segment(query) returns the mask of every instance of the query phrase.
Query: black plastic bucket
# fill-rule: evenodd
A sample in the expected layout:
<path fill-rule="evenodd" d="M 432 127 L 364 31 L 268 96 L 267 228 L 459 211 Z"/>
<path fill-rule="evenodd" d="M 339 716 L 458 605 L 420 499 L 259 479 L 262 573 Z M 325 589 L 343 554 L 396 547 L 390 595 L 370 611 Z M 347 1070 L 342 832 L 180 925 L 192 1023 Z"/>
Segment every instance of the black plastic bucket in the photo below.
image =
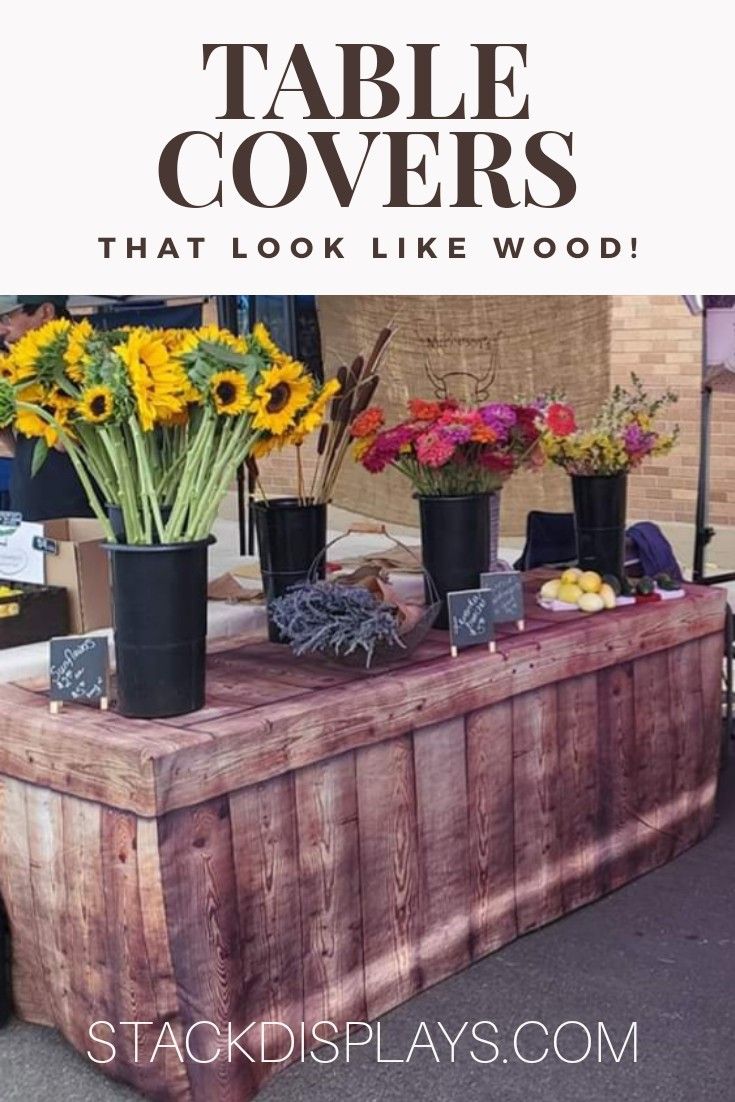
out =
<path fill-rule="evenodd" d="M 280 498 L 254 504 L 255 519 L 263 587 L 268 606 L 276 598 L 282 596 L 294 585 L 306 580 L 316 559 L 320 557 L 313 574 L 320 579 L 325 576 L 324 552 L 327 534 L 327 504 L 300 504 L 298 498 Z M 268 637 L 271 642 L 288 643 L 268 617 Z"/>
<path fill-rule="evenodd" d="M 136 718 L 156 718 L 190 713 L 203 707 L 205 698 L 205 672 L 207 617 L 207 548 L 215 540 L 211 538 L 190 543 L 157 545 L 106 544 L 110 554 L 117 671 L 117 709 L 121 714 Z"/>
<path fill-rule="evenodd" d="M 4 1026 L 8 1021 L 11 1015 L 12 1009 L 11 954 L 10 931 L 8 918 L 1 898 L 0 899 L 0 1027 Z"/>
<path fill-rule="evenodd" d="M 113 532 L 118 543 L 123 543 L 127 542 L 122 508 L 118 505 L 106 503 L 105 507 Z M 172 506 L 168 505 L 160 506 L 161 516 L 164 524 L 169 520 L 172 510 Z M 153 543 L 159 543 L 156 529 L 154 524 L 153 529 Z"/>
<path fill-rule="evenodd" d="M 437 628 L 448 630 L 447 592 L 479 588 L 481 574 L 489 569 L 491 557 L 491 529 L 490 494 L 483 493 L 463 496 L 418 496 L 420 514 L 423 564 L 434 582 L 443 605 L 435 624 Z M 425 583 L 425 596 L 428 604 L 431 598 Z"/>
<path fill-rule="evenodd" d="M 624 581 L 626 503 L 627 499 L 627 474 L 606 476 L 571 475 L 577 542 L 578 564 L 581 569 L 595 571 L 601 575 L 610 574 Z"/>

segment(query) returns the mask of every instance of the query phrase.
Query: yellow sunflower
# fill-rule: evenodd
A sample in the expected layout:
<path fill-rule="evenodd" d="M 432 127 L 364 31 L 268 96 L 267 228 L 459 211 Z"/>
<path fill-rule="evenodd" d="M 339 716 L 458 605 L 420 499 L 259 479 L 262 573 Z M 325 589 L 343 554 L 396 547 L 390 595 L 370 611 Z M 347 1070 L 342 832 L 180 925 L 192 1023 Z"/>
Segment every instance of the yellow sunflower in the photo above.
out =
<path fill-rule="evenodd" d="M 25 410 L 18 410 L 16 417 L 15 426 L 18 432 L 27 437 L 43 437 L 51 447 L 55 441 L 57 434 L 48 423 L 33 411 Z"/>
<path fill-rule="evenodd" d="M 296 444 L 302 444 L 307 436 L 321 426 L 328 405 L 331 400 L 341 390 L 341 383 L 334 377 L 327 382 L 311 405 L 303 412 L 290 436 L 289 442 Z"/>
<path fill-rule="evenodd" d="M 241 373 L 235 370 L 227 370 L 215 373 L 210 380 L 210 388 L 216 410 L 220 415 L 237 416 L 246 411 L 250 404 L 250 397 L 248 392 L 247 381 Z"/>
<path fill-rule="evenodd" d="M 195 332 L 189 329 L 169 329 L 162 332 L 161 338 L 172 356 L 179 356 L 191 351 L 197 346 L 197 340 Z"/>
<path fill-rule="evenodd" d="M 11 355 L 21 375 L 28 375 L 36 369 L 40 358 L 44 351 L 60 337 L 68 333 L 73 325 L 68 319 L 57 319 L 49 322 L 37 329 L 28 331 L 14 344 Z"/>
<path fill-rule="evenodd" d="M 88 320 L 84 320 L 72 326 L 64 358 L 66 373 L 73 382 L 79 384 L 83 382 L 87 362 L 86 349 L 87 342 L 93 334 L 93 329 Z"/>
<path fill-rule="evenodd" d="M 0 379 L 4 379 L 12 383 L 19 381 L 19 375 L 17 367 L 12 357 L 6 353 L 0 356 Z"/>
<path fill-rule="evenodd" d="M 285 358 L 279 363 L 263 372 L 251 406 L 254 416 L 253 424 L 256 429 L 267 431 L 276 436 L 280 436 L 293 426 L 300 411 L 309 405 L 313 392 L 313 382 L 301 363 Z"/>
<path fill-rule="evenodd" d="M 45 439 L 48 446 L 52 448 L 58 438 L 58 430 L 33 410 L 17 408 L 15 426 L 18 432 L 27 437 L 40 437 Z M 47 403 L 47 396 L 42 385 L 35 383 L 24 388 L 16 394 L 18 402 L 44 407 Z"/>
<path fill-rule="evenodd" d="M 222 345 L 236 352 L 243 354 L 247 352 L 247 342 L 244 337 L 234 335 L 230 330 L 221 328 L 215 325 L 207 325 L 199 328 L 194 334 L 198 341 L 202 341 Z"/>
<path fill-rule="evenodd" d="M 255 340 L 273 361 L 279 361 L 284 359 L 284 352 L 271 337 L 268 328 L 261 322 L 257 322 L 252 329 L 252 336 Z"/>
<path fill-rule="evenodd" d="M 284 437 L 264 436 L 253 446 L 251 454 L 257 460 L 265 458 L 277 449 L 281 449 L 286 441 Z"/>
<path fill-rule="evenodd" d="M 182 366 L 172 359 L 164 341 L 159 334 L 154 334 L 144 329 L 134 329 L 128 335 L 126 341 L 115 347 L 115 351 L 126 366 L 131 389 L 136 402 L 139 422 L 144 431 L 150 431 L 157 422 L 164 422 L 186 409 L 190 387 L 188 378 Z"/>
<path fill-rule="evenodd" d="M 109 387 L 102 385 L 87 388 L 82 394 L 78 404 L 78 409 L 82 418 L 89 423 L 96 424 L 102 424 L 106 422 L 112 417 L 114 410 L 114 395 Z"/>

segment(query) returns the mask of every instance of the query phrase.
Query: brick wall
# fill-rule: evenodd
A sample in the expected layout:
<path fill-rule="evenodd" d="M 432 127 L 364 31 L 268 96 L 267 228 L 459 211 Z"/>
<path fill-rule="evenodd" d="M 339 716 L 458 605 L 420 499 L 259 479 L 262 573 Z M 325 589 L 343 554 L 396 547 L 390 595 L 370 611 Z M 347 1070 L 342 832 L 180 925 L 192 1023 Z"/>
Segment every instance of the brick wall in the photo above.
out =
<path fill-rule="evenodd" d="M 631 477 L 629 487 L 629 516 L 655 520 L 692 523 L 694 519 L 698 468 L 701 360 L 701 318 L 690 316 L 680 296 L 613 296 L 610 301 L 610 353 L 611 383 L 627 384 L 631 371 L 635 371 L 652 391 L 671 386 L 679 395 L 679 401 L 671 410 L 670 422 L 678 422 L 682 428 L 679 443 L 669 456 L 647 464 Z M 717 524 L 733 524 L 735 515 L 735 491 L 727 489 L 735 469 L 735 446 L 729 442 L 732 433 L 729 427 L 735 413 L 735 399 L 717 398 L 713 423 L 712 488 L 712 521 Z"/>

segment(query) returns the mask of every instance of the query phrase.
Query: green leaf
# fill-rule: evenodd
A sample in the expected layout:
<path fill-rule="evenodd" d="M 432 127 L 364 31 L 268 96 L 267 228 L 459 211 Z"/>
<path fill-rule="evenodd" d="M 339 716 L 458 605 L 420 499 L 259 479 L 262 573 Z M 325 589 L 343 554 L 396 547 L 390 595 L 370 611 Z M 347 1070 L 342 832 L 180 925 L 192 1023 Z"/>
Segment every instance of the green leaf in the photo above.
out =
<path fill-rule="evenodd" d="M 71 398 L 76 399 L 79 397 L 79 390 L 66 376 L 62 365 L 60 365 L 56 370 L 53 381 L 57 388 Z"/>
<path fill-rule="evenodd" d="M 224 366 L 232 367 L 240 371 L 250 380 L 261 368 L 260 359 L 250 353 L 238 353 L 220 344 L 202 341 L 200 346 L 201 350 L 215 362 Z"/>
<path fill-rule="evenodd" d="M 33 454 L 31 468 L 31 476 L 34 477 L 42 467 L 49 453 L 49 449 L 45 439 L 40 436 L 36 443 Z"/>

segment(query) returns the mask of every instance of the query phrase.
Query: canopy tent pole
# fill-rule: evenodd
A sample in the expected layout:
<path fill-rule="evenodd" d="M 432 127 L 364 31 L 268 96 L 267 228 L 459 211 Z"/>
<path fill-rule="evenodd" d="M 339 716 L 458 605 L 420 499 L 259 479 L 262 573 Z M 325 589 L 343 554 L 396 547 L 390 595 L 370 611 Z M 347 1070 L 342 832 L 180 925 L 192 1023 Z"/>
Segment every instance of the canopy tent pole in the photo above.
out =
<path fill-rule="evenodd" d="M 714 529 L 708 524 L 709 504 L 709 465 L 712 387 L 705 382 L 707 363 L 707 313 L 706 306 L 702 308 L 701 359 L 701 374 L 702 380 L 700 422 L 700 446 L 695 524 L 695 542 L 693 562 L 693 581 L 701 584 L 704 580 L 704 557 L 705 549 L 714 535 Z"/>
<path fill-rule="evenodd" d="M 700 448 L 695 522 L 695 538 L 692 579 L 695 583 L 709 585 L 721 584 L 735 580 L 735 571 L 707 576 L 705 566 L 705 550 L 715 534 L 715 530 L 709 521 L 710 471 L 711 455 L 711 424 L 714 395 L 716 390 L 731 390 L 734 378 L 733 369 L 727 361 L 712 368 L 709 363 L 708 334 L 708 310 L 723 305 L 732 310 L 735 300 L 728 295 L 726 303 L 722 303 L 723 296 L 718 296 L 713 300 L 711 296 L 703 296 L 701 309 L 695 312 L 701 313 L 702 323 L 702 365 L 700 432 Z"/>
<path fill-rule="evenodd" d="M 255 555 L 254 515 L 252 505 L 254 499 L 255 487 L 252 474 L 248 471 L 247 482 L 244 463 L 237 471 L 237 499 L 239 550 L 240 556 Z M 239 336 L 237 296 L 232 295 L 217 296 L 218 323 L 221 327 L 229 329 L 234 335 Z M 247 329 L 251 328 L 252 318 L 252 308 L 250 306 Z M 246 484 L 247 486 L 247 502 L 246 499 Z"/>

